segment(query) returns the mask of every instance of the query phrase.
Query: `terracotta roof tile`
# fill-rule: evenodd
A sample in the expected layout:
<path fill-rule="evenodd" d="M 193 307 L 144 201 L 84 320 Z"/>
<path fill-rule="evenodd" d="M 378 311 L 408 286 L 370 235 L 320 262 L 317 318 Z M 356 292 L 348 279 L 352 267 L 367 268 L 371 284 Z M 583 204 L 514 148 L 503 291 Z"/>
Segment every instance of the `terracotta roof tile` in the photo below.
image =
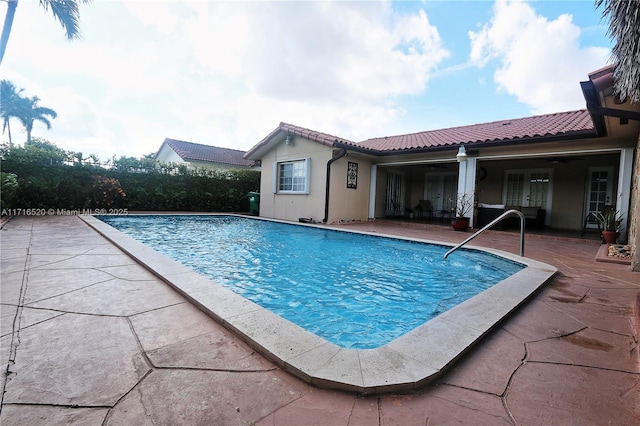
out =
<path fill-rule="evenodd" d="M 203 161 L 230 165 L 247 167 L 252 166 L 255 162 L 242 158 L 246 151 L 218 147 L 165 138 L 165 143 L 171 147 L 184 161 Z"/>
<path fill-rule="evenodd" d="M 327 146 L 332 147 L 336 141 L 342 142 L 351 145 L 358 145 L 350 141 L 329 134 L 282 122 L 281 122 L 278 127 L 271 132 L 253 147 L 245 154 L 245 158 L 250 158 L 263 149 L 268 149 L 268 145 L 281 133 L 283 132 L 302 137 L 307 139 Z"/>
<path fill-rule="evenodd" d="M 589 113 L 586 109 L 542 115 L 529 117 L 427 131 L 401 135 L 373 138 L 359 142 L 354 142 L 325 133 L 312 130 L 286 123 L 282 123 L 274 130 L 246 153 L 245 157 L 251 157 L 262 149 L 266 149 L 271 141 L 282 132 L 293 134 L 331 147 L 335 146 L 352 147 L 374 154 L 444 147 L 454 147 L 462 144 L 480 146 L 486 144 L 501 143 L 516 144 L 522 142 L 529 142 L 541 139 L 550 139 L 562 137 L 588 137 L 596 135 L 593 122 Z"/>
<path fill-rule="evenodd" d="M 297 135 L 313 141 L 321 143 L 328 146 L 333 146 L 333 143 L 338 140 L 342 142 L 349 143 L 353 144 L 353 142 L 340 138 L 336 136 L 325 133 L 315 131 L 283 122 L 280 124 L 279 129 L 295 135 Z"/>
<path fill-rule="evenodd" d="M 473 145 L 494 142 L 514 142 L 533 139 L 575 135 L 590 135 L 595 131 L 589 112 L 585 109 L 581 110 L 550 114 L 457 127 L 427 131 L 410 134 L 367 139 L 356 145 L 378 151 L 399 151 L 424 148 L 453 146 L 463 144 Z"/>

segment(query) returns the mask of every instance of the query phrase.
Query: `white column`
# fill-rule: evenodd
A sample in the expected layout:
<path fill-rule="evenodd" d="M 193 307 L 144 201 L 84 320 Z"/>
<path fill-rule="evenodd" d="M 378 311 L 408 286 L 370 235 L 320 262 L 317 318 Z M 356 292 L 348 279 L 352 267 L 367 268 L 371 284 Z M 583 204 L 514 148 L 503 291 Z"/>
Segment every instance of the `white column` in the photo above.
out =
<path fill-rule="evenodd" d="M 625 148 L 621 150 L 620 157 L 619 173 L 616 204 L 616 210 L 619 211 L 623 218 L 622 225 L 620 232 L 620 241 L 627 241 L 628 226 L 628 214 L 631 196 L 630 194 L 633 170 L 632 169 L 634 148 Z"/>
<path fill-rule="evenodd" d="M 459 163 L 458 186 L 458 196 L 466 193 L 473 206 L 475 205 L 475 187 L 477 163 L 477 158 L 473 157 L 467 157 L 467 160 Z M 474 220 L 473 209 L 470 215 L 470 226 L 474 227 Z"/>
<path fill-rule="evenodd" d="M 373 164 L 370 171 L 370 182 L 369 201 L 368 218 L 373 220 L 375 217 L 375 208 L 376 194 L 377 172 L 377 165 Z"/>

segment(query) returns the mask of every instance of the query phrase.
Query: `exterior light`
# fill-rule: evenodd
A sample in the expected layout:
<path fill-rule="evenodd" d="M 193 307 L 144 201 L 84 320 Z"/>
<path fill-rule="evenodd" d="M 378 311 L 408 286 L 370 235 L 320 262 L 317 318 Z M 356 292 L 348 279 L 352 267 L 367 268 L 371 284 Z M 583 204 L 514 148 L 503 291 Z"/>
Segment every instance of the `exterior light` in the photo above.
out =
<path fill-rule="evenodd" d="M 286 145 L 291 145 L 293 141 L 293 139 L 290 134 L 287 134 L 286 139 L 285 141 Z"/>
<path fill-rule="evenodd" d="M 456 156 L 456 158 L 457 162 L 461 163 L 462 162 L 466 162 L 467 160 L 467 154 L 464 145 L 461 145 Z"/>

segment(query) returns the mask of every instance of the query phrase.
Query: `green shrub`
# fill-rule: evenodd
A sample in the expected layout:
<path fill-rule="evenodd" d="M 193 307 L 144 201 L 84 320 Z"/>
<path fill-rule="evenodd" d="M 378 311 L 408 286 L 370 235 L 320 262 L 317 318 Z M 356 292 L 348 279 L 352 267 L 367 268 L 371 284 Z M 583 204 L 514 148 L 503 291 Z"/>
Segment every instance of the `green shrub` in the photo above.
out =
<path fill-rule="evenodd" d="M 252 170 L 217 170 L 203 169 L 189 170 L 183 165 L 152 165 L 146 168 L 123 167 L 119 170 L 87 165 L 48 165 L 41 161 L 25 161 L 24 157 L 7 155 L 2 162 L 2 169 L 17 176 L 17 188 L 11 200 L 11 206 L 17 208 L 91 209 L 102 208 L 126 208 L 130 210 L 232 212 L 245 212 L 249 209 L 247 193 L 259 188 L 260 172 Z M 4 178 L 3 174 L 3 204 L 4 200 Z M 39 160 L 43 157 L 33 156 Z"/>
<path fill-rule="evenodd" d="M 12 203 L 18 188 L 18 183 L 17 176 L 12 173 L 0 172 L 0 208 L 3 209 L 12 207 Z"/>

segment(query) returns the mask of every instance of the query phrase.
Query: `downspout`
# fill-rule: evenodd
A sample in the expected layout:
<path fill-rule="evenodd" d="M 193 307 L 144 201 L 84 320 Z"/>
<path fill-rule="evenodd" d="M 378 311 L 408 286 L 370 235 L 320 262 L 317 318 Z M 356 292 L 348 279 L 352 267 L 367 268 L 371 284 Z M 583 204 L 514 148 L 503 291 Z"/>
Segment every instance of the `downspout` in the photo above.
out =
<path fill-rule="evenodd" d="M 334 157 L 327 162 L 326 180 L 326 184 L 325 186 L 326 190 L 325 199 L 325 211 L 324 218 L 321 222 L 326 223 L 328 219 L 329 209 L 330 184 L 330 177 L 332 163 L 343 157 L 347 155 L 347 151 L 345 148 L 341 148 L 341 151 Z"/>

